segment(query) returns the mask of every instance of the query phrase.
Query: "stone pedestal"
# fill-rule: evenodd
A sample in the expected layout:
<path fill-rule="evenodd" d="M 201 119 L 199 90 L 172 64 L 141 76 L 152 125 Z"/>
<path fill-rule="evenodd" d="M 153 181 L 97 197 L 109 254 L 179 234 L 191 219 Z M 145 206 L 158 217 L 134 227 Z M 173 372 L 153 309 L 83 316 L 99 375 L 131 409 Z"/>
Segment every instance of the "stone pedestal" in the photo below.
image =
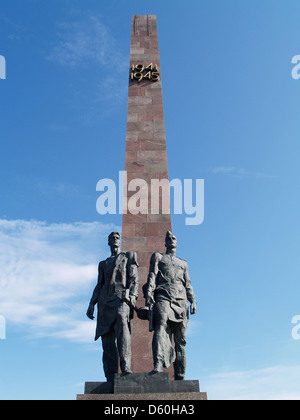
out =
<path fill-rule="evenodd" d="M 148 373 L 135 373 L 124 376 L 119 374 L 115 375 L 114 382 L 86 382 L 84 394 L 78 395 L 76 400 L 147 400 L 145 401 L 154 400 L 207 400 L 207 394 L 204 392 L 200 392 L 199 381 L 195 380 L 170 381 L 168 372 L 154 374 Z"/>

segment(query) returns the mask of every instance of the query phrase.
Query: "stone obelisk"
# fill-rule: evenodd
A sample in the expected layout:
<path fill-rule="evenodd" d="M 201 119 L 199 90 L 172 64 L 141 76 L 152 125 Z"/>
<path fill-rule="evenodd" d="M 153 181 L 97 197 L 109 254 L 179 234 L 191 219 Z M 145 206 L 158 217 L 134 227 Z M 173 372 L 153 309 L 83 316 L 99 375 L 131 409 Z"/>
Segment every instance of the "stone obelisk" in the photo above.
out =
<path fill-rule="evenodd" d="M 160 190 L 160 195 L 153 204 L 152 183 L 168 180 L 168 174 L 161 80 L 156 16 L 134 16 L 132 20 L 128 107 L 124 188 L 122 232 L 122 250 L 137 251 L 139 266 L 139 297 L 136 305 L 141 308 L 145 304 L 142 288 L 147 280 L 150 259 L 153 253 L 165 251 L 164 239 L 167 231 L 172 230 L 171 219 L 169 186 Z M 207 400 L 207 394 L 200 391 L 199 380 L 171 380 L 173 375 L 173 366 L 166 372 L 160 372 L 153 375 L 148 373 L 153 369 L 152 342 L 153 333 L 149 333 L 149 322 L 138 319 L 136 315 L 131 324 L 132 340 L 132 375 L 114 374 L 114 381 L 104 382 L 86 382 L 84 393 L 77 395 L 77 400 L 96 400 L 109 401 L 132 400 L 151 401 L 151 406 L 155 400 Z"/>
<path fill-rule="evenodd" d="M 142 288 L 147 280 L 150 259 L 153 253 L 165 251 L 164 239 L 167 231 L 172 230 L 171 219 L 169 186 L 160 190 L 160 197 L 153 198 L 153 184 L 168 180 L 168 174 L 160 66 L 156 15 L 133 16 L 132 23 L 127 128 L 122 229 L 122 250 L 136 251 L 138 255 L 139 269 L 139 297 L 136 305 L 141 308 L 145 304 Z M 132 375 L 114 374 L 114 381 L 104 382 L 86 382 L 84 393 L 77 395 L 77 400 L 90 400 L 115 401 L 119 404 L 121 400 L 138 400 L 152 402 L 158 400 L 207 400 L 207 394 L 200 391 L 199 380 L 173 380 L 173 366 L 166 372 L 160 372 L 153 375 L 148 373 L 153 369 L 152 342 L 153 333 L 149 333 L 149 322 L 138 319 L 136 315 L 131 324 L 132 340 Z"/>
<path fill-rule="evenodd" d="M 162 87 L 156 15 L 143 15 L 141 16 L 133 16 L 132 21 L 129 78 L 125 170 L 126 175 L 124 193 L 124 211 L 122 223 L 122 250 L 134 250 L 138 253 L 139 271 L 139 295 L 137 307 L 145 306 L 145 301 L 143 297 L 142 286 L 146 283 L 151 255 L 155 252 L 165 252 L 164 238 L 167 231 L 172 230 L 169 189 L 159 188 L 160 197 L 155 204 L 151 195 L 151 180 L 168 180 L 168 172 L 162 91 Z M 147 372 L 153 370 L 152 345 L 152 333 L 149 333 L 149 325 L 147 321 L 139 320 L 136 315 L 132 323 L 132 372 Z M 130 200 L 138 191 L 130 187 L 130 182 L 137 179 L 145 181 L 139 191 L 139 196 L 144 198 L 136 203 L 140 210 L 137 214 L 132 214 L 130 207 Z M 172 377 L 172 367 L 169 371 Z M 128 187 L 133 190 L 128 192 Z"/>

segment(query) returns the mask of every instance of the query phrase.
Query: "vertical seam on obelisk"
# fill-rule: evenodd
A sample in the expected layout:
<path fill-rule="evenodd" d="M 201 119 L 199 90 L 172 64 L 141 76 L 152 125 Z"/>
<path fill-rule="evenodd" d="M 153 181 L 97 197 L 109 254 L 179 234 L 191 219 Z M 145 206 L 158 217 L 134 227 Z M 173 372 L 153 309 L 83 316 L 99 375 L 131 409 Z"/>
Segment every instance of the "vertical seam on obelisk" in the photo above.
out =
<path fill-rule="evenodd" d="M 129 180 L 138 178 L 146 180 L 149 193 L 151 188 L 151 179 L 162 178 L 168 178 L 168 171 L 164 115 L 160 123 L 155 122 L 148 118 L 143 121 L 127 121 L 126 140 L 126 149 L 129 144 L 131 150 L 136 154 L 125 154 L 125 168 Z M 172 230 L 172 221 L 171 212 L 167 215 L 158 214 L 134 215 L 129 213 L 123 215 L 122 226 L 122 250 L 135 250 L 138 254 L 140 283 L 138 305 L 144 305 L 142 286 L 147 280 L 150 258 L 154 251 L 163 252 L 164 248 L 163 239 L 167 230 Z M 150 63 L 157 64 L 155 60 L 159 61 L 159 51 L 156 18 L 152 20 L 152 16 L 148 15 L 140 16 L 134 14 L 132 22 L 132 34 L 135 38 L 132 44 L 130 59 L 131 66 L 139 64 L 146 65 Z M 132 326 L 132 368 L 136 371 L 143 371 L 152 369 L 153 365 L 152 348 L 152 337 L 148 330 L 147 325 L 135 317 Z M 141 116 L 143 112 L 149 114 L 157 112 L 154 108 L 159 104 L 163 111 L 162 84 L 155 86 L 149 83 L 147 87 L 143 87 L 136 82 L 134 86 L 129 80 L 130 97 L 127 104 L 136 106 L 134 111 L 128 109 L 127 114 L 135 112 Z M 140 164 L 145 163 L 144 170 L 136 171 L 137 151 L 160 151 L 163 145 L 165 152 L 165 158 L 155 164 L 146 166 L 146 161 L 142 160 Z M 161 128 L 158 124 L 163 124 L 164 133 L 160 133 Z M 134 48 L 140 49 L 139 53 L 135 54 Z M 164 163 L 164 170 L 158 167 Z M 146 109 L 137 110 L 139 106 Z M 145 53 L 140 53 L 143 48 Z"/>

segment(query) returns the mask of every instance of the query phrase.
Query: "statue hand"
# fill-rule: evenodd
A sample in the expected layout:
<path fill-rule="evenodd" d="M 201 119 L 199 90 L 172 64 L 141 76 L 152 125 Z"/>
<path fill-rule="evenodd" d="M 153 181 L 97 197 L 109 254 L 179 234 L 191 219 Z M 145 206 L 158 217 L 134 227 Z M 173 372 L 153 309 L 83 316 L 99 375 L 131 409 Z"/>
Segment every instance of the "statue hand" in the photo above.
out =
<path fill-rule="evenodd" d="M 130 299 L 130 304 L 134 307 L 136 304 L 136 297 L 132 295 L 131 297 L 130 295 L 129 301 Z"/>
<path fill-rule="evenodd" d="M 147 295 L 146 300 L 146 306 L 150 307 L 150 306 L 155 304 L 155 301 L 153 295 L 149 295 L 151 294 Z"/>
<path fill-rule="evenodd" d="M 94 318 L 94 305 L 90 304 L 89 306 L 86 314 L 89 319 L 93 320 Z"/>
<path fill-rule="evenodd" d="M 194 303 L 191 303 L 190 308 L 190 312 L 192 315 L 196 313 L 197 311 L 197 306 L 196 302 L 192 302 Z"/>

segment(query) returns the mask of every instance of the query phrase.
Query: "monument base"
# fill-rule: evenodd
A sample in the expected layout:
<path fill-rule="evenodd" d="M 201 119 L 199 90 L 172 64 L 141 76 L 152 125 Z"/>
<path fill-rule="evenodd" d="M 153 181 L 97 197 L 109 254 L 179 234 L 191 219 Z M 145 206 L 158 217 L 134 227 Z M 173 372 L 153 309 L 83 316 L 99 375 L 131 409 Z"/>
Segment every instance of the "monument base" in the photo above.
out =
<path fill-rule="evenodd" d="M 199 380 L 178 380 L 170 381 L 168 372 L 162 373 L 133 373 L 128 375 L 116 374 L 113 382 L 86 382 L 84 394 L 77 395 L 77 400 L 207 400 L 207 394 L 204 392 L 200 392 Z"/>

